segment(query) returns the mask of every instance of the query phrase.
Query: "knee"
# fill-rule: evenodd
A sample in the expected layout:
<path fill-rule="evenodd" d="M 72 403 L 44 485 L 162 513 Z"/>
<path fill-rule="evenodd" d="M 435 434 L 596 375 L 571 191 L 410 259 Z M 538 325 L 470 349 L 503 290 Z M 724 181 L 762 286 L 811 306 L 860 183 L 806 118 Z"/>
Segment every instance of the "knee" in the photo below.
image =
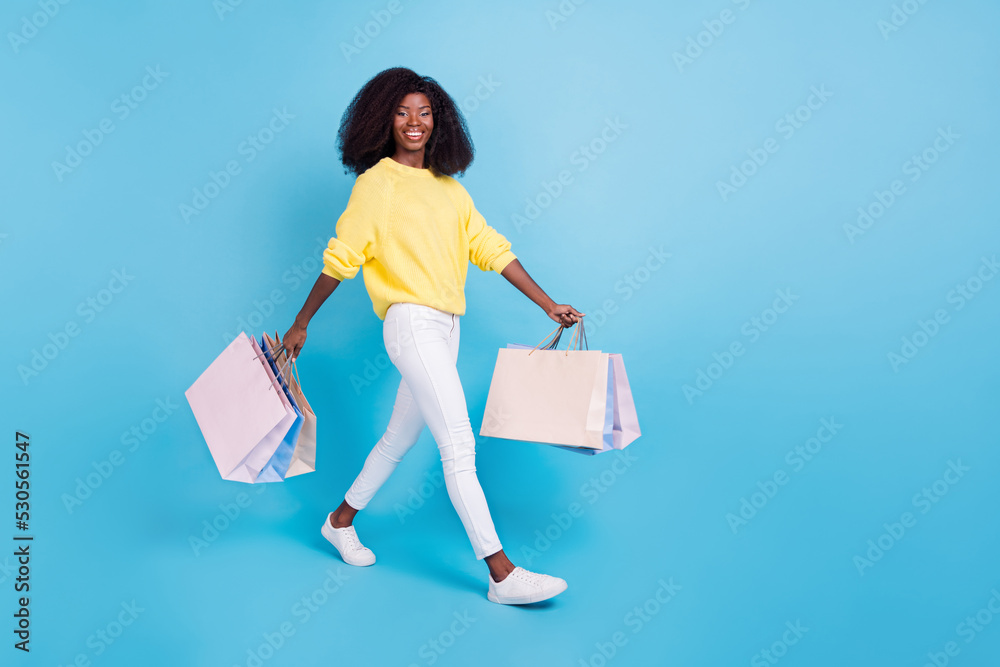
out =
<path fill-rule="evenodd" d="M 475 440 L 467 442 L 461 441 L 445 446 L 440 447 L 441 457 L 442 463 L 445 473 L 456 473 L 476 470 L 475 461 Z"/>
<path fill-rule="evenodd" d="M 375 451 L 384 459 L 394 464 L 398 464 L 412 446 L 412 442 L 408 443 L 398 439 L 394 439 L 383 436 L 378 442 L 375 447 Z"/>

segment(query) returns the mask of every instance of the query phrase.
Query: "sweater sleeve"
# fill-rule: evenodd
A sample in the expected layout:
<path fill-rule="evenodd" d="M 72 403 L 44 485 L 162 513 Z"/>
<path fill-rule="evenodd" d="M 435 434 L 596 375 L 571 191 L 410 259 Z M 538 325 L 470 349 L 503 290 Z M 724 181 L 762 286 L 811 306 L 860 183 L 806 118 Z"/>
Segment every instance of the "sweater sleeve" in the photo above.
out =
<path fill-rule="evenodd" d="M 378 232 L 384 218 L 385 190 L 384 186 L 375 175 L 367 172 L 359 175 L 355 182 L 347 205 L 337 222 L 334 237 L 330 239 L 328 246 L 323 255 L 324 264 L 323 273 L 342 281 L 353 278 L 364 263 L 377 255 Z"/>
<path fill-rule="evenodd" d="M 500 273 L 517 257 L 511 250 L 511 244 L 506 237 L 487 224 L 486 220 L 475 207 L 470 195 L 460 185 L 465 204 L 466 228 L 469 239 L 469 260 L 483 271 L 493 271 Z"/>

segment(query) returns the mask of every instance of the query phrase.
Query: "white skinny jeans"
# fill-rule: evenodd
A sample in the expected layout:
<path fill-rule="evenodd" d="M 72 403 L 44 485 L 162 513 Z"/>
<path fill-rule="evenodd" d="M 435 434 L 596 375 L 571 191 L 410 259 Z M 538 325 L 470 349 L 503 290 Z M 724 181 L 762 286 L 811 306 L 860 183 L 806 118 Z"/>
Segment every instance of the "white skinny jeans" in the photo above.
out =
<path fill-rule="evenodd" d="M 384 319 L 383 336 L 387 354 L 402 376 L 391 417 L 385 433 L 368 456 L 361 472 L 345 495 L 346 503 L 358 510 L 363 510 L 417 440 L 426 423 L 439 447 L 447 491 L 472 544 L 477 560 L 502 550 L 481 486 L 475 472 L 475 440 L 470 424 L 464 393 L 456 367 L 459 345 L 460 317 L 426 306 L 409 303 L 397 303 L 390 306 Z"/>

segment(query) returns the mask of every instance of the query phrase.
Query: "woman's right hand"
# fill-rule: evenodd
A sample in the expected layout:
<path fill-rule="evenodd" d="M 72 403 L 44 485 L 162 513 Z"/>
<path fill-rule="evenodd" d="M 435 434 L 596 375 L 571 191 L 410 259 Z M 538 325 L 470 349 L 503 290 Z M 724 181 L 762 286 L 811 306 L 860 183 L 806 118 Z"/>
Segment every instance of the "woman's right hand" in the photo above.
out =
<path fill-rule="evenodd" d="M 285 349 L 289 354 L 292 360 L 296 359 L 304 344 L 307 336 L 306 326 L 302 325 L 295 321 L 282 339 L 283 344 Z"/>
<path fill-rule="evenodd" d="M 546 311 L 550 318 L 560 324 L 565 328 L 570 327 L 581 321 L 585 314 L 581 313 L 571 306 L 564 304 L 553 304 L 551 308 Z"/>

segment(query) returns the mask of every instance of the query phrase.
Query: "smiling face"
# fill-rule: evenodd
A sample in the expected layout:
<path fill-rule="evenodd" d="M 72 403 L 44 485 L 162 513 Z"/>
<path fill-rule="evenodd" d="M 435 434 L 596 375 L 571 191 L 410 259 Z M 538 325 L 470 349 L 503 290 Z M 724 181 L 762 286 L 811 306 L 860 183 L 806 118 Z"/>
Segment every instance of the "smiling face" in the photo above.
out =
<path fill-rule="evenodd" d="M 424 148 L 430 136 L 434 126 L 432 113 L 429 99 L 423 93 L 410 93 L 403 98 L 395 112 L 394 119 L 393 134 L 396 145 L 396 155 L 401 157 L 408 154 L 408 161 L 419 161 L 422 165 Z"/>

